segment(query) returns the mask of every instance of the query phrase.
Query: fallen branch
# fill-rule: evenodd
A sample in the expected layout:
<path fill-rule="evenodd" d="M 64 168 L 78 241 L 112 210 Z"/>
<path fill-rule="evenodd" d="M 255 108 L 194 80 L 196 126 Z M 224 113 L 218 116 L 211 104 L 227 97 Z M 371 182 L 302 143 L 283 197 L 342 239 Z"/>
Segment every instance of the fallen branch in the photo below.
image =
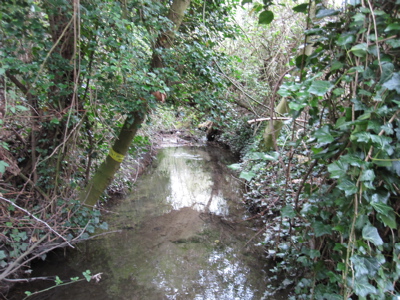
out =
<path fill-rule="evenodd" d="M 49 280 L 53 281 L 55 280 L 55 276 L 51 276 L 49 277 L 41 277 L 23 278 L 11 279 L 5 278 L 2 280 L 9 282 L 30 282 L 38 280 Z"/>
<path fill-rule="evenodd" d="M 270 117 L 266 118 L 260 118 L 249 120 L 247 122 L 248 124 L 252 124 L 252 123 L 265 121 L 278 120 L 292 120 L 292 118 L 288 117 Z M 295 121 L 306 123 L 307 123 L 307 121 L 302 119 L 295 119 Z"/>

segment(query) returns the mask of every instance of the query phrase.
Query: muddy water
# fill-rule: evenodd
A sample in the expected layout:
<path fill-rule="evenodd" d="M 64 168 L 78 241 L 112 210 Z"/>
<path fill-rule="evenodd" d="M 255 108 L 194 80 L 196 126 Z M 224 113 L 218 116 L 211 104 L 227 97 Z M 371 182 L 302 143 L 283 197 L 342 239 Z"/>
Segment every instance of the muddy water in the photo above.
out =
<path fill-rule="evenodd" d="M 101 281 L 97 284 L 84 282 L 57 288 L 28 299 L 72 299 L 76 300 L 99 299 L 209 299 L 261 299 L 265 289 L 266 267 L 261 256 L 262 249 L 253 246 L 253 242 L 248 243 L 249 239 L 256 233 L 249 223 L 242 220 L 247 217 L 240 200 L 242 192 L 240 183 L 232 177 L 226 165 L 234 162 L 229 154 L 220 149 L 205 147 L 175 147 L 161 150 L 153 165 L 136 183 L 134 191 L 119 204 L 106 217 L 111 230 L 118 231 L 77 246 L 77 251 L 70 252 L 65 257 L 60 253 L 54 254 L 44 268 L 38 266 L 35 276 L 46 276 L 57 275 L 63 279 L 81 275 L 82 271 L 89 269 L 93 273 L 103 272 Z M 24 286 L 25 290 L 35 291 L 45 286 Z"/>

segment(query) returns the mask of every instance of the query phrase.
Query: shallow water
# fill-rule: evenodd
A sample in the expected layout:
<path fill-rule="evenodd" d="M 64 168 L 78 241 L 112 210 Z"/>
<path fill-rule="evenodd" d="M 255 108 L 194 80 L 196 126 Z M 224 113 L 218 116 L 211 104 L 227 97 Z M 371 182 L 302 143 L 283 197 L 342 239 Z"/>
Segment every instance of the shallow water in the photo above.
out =
<path fill-rule="evenodd" d="M 93 274 L 103 272 L 102 279 L 99 283 L 79 282 L 28 298 L 30 299 L 72 299 L 76 300 L 99 299 L 197 299 L 207 300 L 219 299 L 261 299 L 266 287 L 266 267 L 261 248 L 253 246 L 254 241 L 247 243 L 256 233 L 249 223 L 243 220 L 248 218 L 241 202 L 242 186 L 231 174 L 226 166 L 234 162 L 229 153 L 218 148 L 204 147 L 177 147 L 161 149 L 153 165 L 139 178 L 132 193 L 113 208 L 113 212 L 106 216 L 110 229 L 120 231 L 77 245 L 77 251 L 69 251 L 65 258 L 61 252 L 54 253 L 45 265 L 36 267 L 34 276 L 48 276 L 57 275 L 62 279 L 78 276 L 88 268 Z M 19 289 L 32 291 L 45 288 L 44 282 L 37 284 L 25 285 Z M 16 292 L 13 299 L 23 299 L 21 292 Z"/>

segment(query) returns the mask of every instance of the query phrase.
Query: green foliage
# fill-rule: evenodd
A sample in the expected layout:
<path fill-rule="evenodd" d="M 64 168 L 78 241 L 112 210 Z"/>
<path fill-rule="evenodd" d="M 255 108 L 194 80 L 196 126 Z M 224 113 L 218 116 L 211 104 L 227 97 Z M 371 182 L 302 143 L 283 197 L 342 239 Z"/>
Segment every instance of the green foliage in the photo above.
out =
<path fill-rule="evenodd" d="M 87 282 L 90 282 L 92 277 L 91 275 L 91 271 L 89 270 L 87 270 L 81 274 L 85 275 L 84 276 Z"/>
<path fill-rule="evenodd" d="M 274 15 L 272 11 L 266 10 L 262 12 L 261 12 L 259 16 L 259 24 L 269 24 L 273 21 L 274 17 Z"/>
<path fill-rule="evenodd" d="M 281 147 L 281 161 L 262 165 L 252 162 L 250 157 L 240 166 L 252 190 L 245 196 L 257 211 L 269 210 L 264 242 L 271 257 L 279 259 L 274 272 L 286 271 L 297 295 L 295 299 L 390 299 L 399 295 L 398 246 L 399 242 L 398 227 L 400 180 L 399 173 L 400 136 L 399 107 L 400 92 L 399 85 L 399 46 L 396 35 L 399 31 L 397 14 L 398 4 L 388 3 L 380 7 L 377 1 L 371 1 L 372 7 L 353 2 L 343 12 L 326 8 L 317 1 L 316 20 L 306 32 L 313 46 L 313 52 L 310 56 L 300 55 L 293 58 L 292 65 L 297 67 L 292 81 L 286 80 L 281 86 L 277 94 L 288 99 L 292 118 L 302 117 L 308 120 L 305 130 L 306 138 L 288 143 L 293 148 Z M 290 165 L 296 162 L 296 152 L 308 159 L 297 166 Z M 307 5 L 298 5 L 293 9 L 297 12 L 307 12 Z"/>
<path fill-rule="evenodd" d="M 220 75 L 217 64 L 223 65 L 229 61 L 226 55 L 216 50 L 223 39 L 235 37 L 237 30 L 229 20 L 237 2 L 193 0 L 173 44 L 163 48 L 159 39 L 172 30 L 173 23 L 166 17 L 172 1 L 133 0 L 125 1 L 91 0 L 74 1 L 52 0 L 37 1 L 29 0 L 14 0 L 4 2 L 0 7 L 0 37 L 2 44 L 0 55 L 0 86 L 2 97 L 7 100 L 4 106 L 0 105 L 1 121 L 0 175 L 4 177 L 6 183 L 0 192 L 6 195 L 18 195 L 18 203 L 26 210 L 48 222 L 67 234 L 70 241 L 77 235 L 82 239 L 95 232 L 96 228 L 107 229 L 107 224 L 100 221 L 100 213 L 72 201 L 83 187 L 94 170 L 107 155 L 112 142 L 119 133 L 126 118 L 134 113 L 143 117 L 158 107 L 160 101 L 151 93 L 158 92 L 168 95 L 165 105 L 174 108 L 184 106 L 189 120 L 199 119 L 205 116 L 221 123 L 227 121 L 230 104 L 222 96 L 228 87 L 227 81 Z M 34 240 L 40 240 L 48 232 L 43 228 L 36 228 L 36 223 L 28 218 L 23 227 L 16 224 L 23 218 L 14 213 L 12 206 L 6 209 L 11 221 L 1 225 L 10 241 L 2 246 L 0 263 L 2 268 L 8 265 L 24 252 L 29 244 L 28 238 L 22 234 L 35 232 Z M 137 157 L 143 155 L 151 143 L 151 133 L 135 137 L 129 155 Z M 123 173 L 117 184 L 126 186 L 127 178 Z M 154 57 L 159 57 L 161 64 L 156 66 Z M 191 107 L 201 113 L 195 116 Z"/>
<path fill-rule="evenodd" d="M 19 266 L 16 261 L 20 256 L 31 253 L 32 249 L 30 249 L 33 243 L 38 243 L 38 241 L 44 238 L 52 243 L 60 237 L 54 234 L 48 234 L 48 228 L 37 222 L 37 220 L 27 216 L 20 218 L 16 217 L 12 209 L 8 209 L 8 214 L 3 216 L 3 218 L 10 221 L 0 225 L 1 233 L 8 238 L 0 247 L 0 259 L 1 275 L 9 276 L 6 270 L 8 266 L 13 265 L 17 270 Z M 97 230 L 108 230 L 108 224 L 100 219 L 101 215 L 99 210 L 95 210 L 81 205 L 78 201 L 72 201 L 67 202 L 60 200 L 59 203 L 60 211 L 56 213 L 59 220 L 54 220 L 54 215 L 48 214 L 44 216 L 44 221 L 50 226 L 60 232 L 65 232 L 66 240 L 70 242 L 78 238 L 83 239 L 87 238 Z M 44 259 L 47 253 L 52 248 L 44 249 L 34 255 Z M 33 215 L 40 215 L 41 208 L 38 206 L 31 210 Z"/>
<path fill-rule="evenodd" d="M 61 286 L 70 285 L 70 284 L 86 280 L 88 282 L 89 282 L 94 278 L 97 283 L 100 279 L 102 273 L 96 274 L 92 278 L 91 271 L 89 270 L 85 270 L 87 271 L 82 272 L 84 278 L 75 277 L 71 277 L 69 281 L 64 281 L 59 278 L 59 276 L 56 276 L 54 282 L 56 284 L 48 288 L 34 292 L 26 291 L 25 292 L 26 297 L 23 300 L 27 299 L 31 296 L 42 293 Z"/>
<path fill-rule="evenodd" d="M 6 167 L 10 166 L 9 165 L 9 164 L 2 160 L 0 162 L 0 173 L 4 173 L 6 169 Z"/>

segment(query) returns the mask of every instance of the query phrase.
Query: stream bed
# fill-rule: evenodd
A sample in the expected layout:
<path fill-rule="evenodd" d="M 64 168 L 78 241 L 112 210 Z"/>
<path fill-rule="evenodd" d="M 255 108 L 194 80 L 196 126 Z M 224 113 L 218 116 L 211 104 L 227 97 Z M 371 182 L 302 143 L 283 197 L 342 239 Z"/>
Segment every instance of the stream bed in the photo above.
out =
<path fill-rule="evenodd" d="M 263 249 L 254 245 L 255 241 L 251 240 L 258 231 L 246 219 L 251 217 L 245 210 L 241 201 L 242 185 L 231 173 L 227 166 L 235 161 L 229 152 L 219 148 L 189 146 L 191 147 L 173 147 L 161 149 L 153 163 L 137 181 L 131 193 L 110 209 L 113 210 L 105 216 L 110 231 L 117 231 L 77 245 L 75 250 L 59 251 L 51 254 L 46 263 L 35 266 L 32 276 L 52 276 L 56 275 L 65 280 L 75 276 L 82 276 L 83 271 L 90 270 L 92 274 L 103 273 L 100 283 L 80 282 L 29 297 L 28 299 L 86 300 L 91 299 L 137 299 L 152 300 L 165 299 L 232 300 L 261 299 L 265 291 L 268 265 L 263 257 Z M 55 284 L 52 282 L 33 282 L 21 286 L 11 299 L 23 299 L 23 291 L 36 291 Z"/>

